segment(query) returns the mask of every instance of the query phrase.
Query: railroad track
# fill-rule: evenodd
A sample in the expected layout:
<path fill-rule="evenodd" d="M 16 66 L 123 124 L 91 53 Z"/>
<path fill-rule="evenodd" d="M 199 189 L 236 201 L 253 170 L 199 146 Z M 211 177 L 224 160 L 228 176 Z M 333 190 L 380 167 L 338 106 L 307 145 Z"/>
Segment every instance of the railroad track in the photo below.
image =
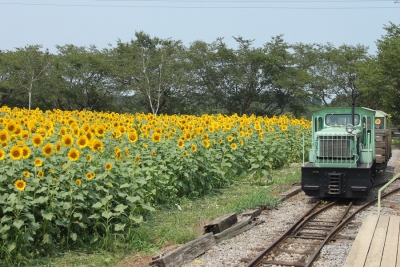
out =
<path fill-rule="evenodd" d="M 254 259 L 242 259 L 241 262 L 249 262 L 247 267 L 266 266 L 285 266 L 306 267 L 311 266 L 318 256 L 321 249 L 339 233 L 352 219 L 355 215 L 370 206 L 376 203 L 377 198 L 358 207 L 354 207 L 352 202 L 339 202 L 335 201 L 325 205 L 319 201 L 312 207 L 297 221 L 281 236 L 273 242 L 270 246 L 266 248 Z M 382 195 L 382 199 L 395 193 L 400 191 L 400 187 Z"/>

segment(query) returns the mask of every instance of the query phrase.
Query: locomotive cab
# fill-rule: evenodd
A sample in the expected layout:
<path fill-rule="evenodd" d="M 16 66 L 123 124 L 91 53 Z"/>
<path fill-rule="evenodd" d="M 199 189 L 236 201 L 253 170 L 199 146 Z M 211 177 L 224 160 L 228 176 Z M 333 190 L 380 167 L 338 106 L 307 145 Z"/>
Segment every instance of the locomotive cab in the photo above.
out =
<path fill-rule="evenodd" d="M 312 133 L 312 146 L 309 152 L 309 162 L 302 167 L 302 189 L 308 196 L 345 198 L 362 198 L 366 196 L 372 187 L 376 169 L 375 140 L 375 129 L 374 124 L 376 111 L 365 108 L 325 108 L 314 112 L 312 119 L 313 124 Z"/>

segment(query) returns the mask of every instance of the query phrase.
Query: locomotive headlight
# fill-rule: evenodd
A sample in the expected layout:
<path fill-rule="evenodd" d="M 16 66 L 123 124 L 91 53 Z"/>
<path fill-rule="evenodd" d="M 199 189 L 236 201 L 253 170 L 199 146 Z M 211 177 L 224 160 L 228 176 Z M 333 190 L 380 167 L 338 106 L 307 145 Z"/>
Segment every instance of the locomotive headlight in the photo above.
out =
<path fill-rule="evenodd" d="M 351 124 L 347 124 L 345 130 L 346 128 L 346 130 L 349 134 L 352 133 L 355 129 L 353 125 Z"/>

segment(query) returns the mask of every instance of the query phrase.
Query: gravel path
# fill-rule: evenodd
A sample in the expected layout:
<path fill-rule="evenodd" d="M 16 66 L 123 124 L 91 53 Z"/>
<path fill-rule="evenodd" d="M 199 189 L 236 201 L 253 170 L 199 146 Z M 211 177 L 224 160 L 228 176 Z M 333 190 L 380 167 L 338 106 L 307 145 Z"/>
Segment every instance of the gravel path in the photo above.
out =
<path fill-rule="evenodd" d="M 190 263 L 182 266 L 183 267 L 243 267 L 248 264 L 239 260 L 245 258 L 253 258 L 257 255 L 274 240 L 281 235 L 306 211 L 318 200 L 307 196 L 302 192 L 285 201 L 275 209 L 265 211 L 259 216 L 259 220 L 263 220 L 264 222 L 241 234 L 228 240 L 223 241 Z M 353 240 L 339 239 L 335 242 L 332 242 L 323 248 L 318 259 L 313 266 L 343 266 L 345 262 L 347 255 L 352 245 Z M 393 149 L 392 157 L 389 162 L 388 167 L 384 173 L 379 173 L 376 178 L 377 182 L 390 180 L 395 174 L 400 172 L 400 149 Z M 355 236 L 364 219 L 370 214 L 376 214 L 378 206 L 374 205 L 357 215 L 349 225 L 347 235 Z M 400 215 L 400 201 L 398 207 L 396 204 L 396 196 L 392 196 L 382 207 L 381 214 L 386 215 Z M 373 199 L 377 194 L 377 189 L 373 189 L 367 199 L 368 200 Z M 392 188 L 400 186 L 400 181 L 396 181 L 392 186 L 388 187 L 387 192 Z M 356 207 L 361 205 L 367 200 L 359 200 L 355 202 Z"/>

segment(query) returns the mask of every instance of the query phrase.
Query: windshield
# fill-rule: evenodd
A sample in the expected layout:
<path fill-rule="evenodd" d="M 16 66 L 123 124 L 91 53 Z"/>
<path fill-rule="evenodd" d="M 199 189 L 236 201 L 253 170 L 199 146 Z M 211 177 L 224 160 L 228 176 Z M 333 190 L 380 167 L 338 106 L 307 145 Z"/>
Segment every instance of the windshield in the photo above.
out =
<path fill-rule="evenodd" d="M 351 124 L 351 119 L 352 115 L 350 114 L 327 114 L 325 118 L 326 125 L 331 126 L 340 126 L 344 125 Z M 352 125 L 359 125 L 360 120 L 360 116 L 358 114 L 354 114 L 354 124 Z"/>

